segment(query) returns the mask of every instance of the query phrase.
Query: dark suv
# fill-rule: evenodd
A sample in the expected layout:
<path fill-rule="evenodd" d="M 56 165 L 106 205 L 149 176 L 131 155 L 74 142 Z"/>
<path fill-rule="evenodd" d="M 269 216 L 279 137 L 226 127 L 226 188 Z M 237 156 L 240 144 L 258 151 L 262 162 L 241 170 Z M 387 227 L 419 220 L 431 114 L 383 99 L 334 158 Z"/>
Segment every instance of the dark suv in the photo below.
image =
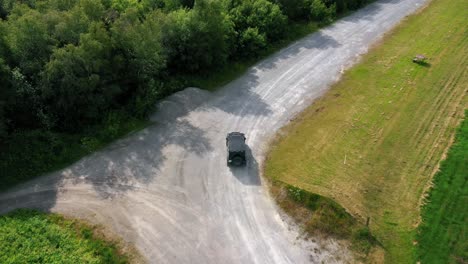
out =
<path fill-rule="evenodd" d="M 228 150 L 227 164 L 228 166 L 232 165 L 237 166 L 242 166 L 246 164 L 246 153 L 247 147 L 245 143 L 246 138 L 244 134 L 239 132 L 232 132 L 227 135 L 226 140 L 227 152 Z"/>

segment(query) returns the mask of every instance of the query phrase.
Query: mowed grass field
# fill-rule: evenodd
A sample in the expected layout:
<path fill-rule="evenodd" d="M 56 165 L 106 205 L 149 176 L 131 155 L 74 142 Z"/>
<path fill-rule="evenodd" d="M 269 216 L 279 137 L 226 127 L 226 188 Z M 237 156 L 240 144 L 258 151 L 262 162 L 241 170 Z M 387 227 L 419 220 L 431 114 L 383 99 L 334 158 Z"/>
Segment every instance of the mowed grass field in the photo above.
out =
<path fill-rule="evenodd" d="M 462 124 L 458 130 L 455 142 L 450 149 L 446 160 L 442 162 L 440 170 L 434 177 L 434 186 L 430 193 L 426 203 L 422 210 L 422 222 L 419 228 L 417 237 L 418 247 L 418 259 L 423 263 L 468 263 L 468 188 L 467 184 L 468 180 L 468 110 L 465 113 L 465 118 Z"/>
<path fill-rule="evenodd" d="M 363 222 L 370 216 L 370 230 L 382 245 L 387 263 L 416 263 L 416 231 L 420 221 L 420 207 L 423 195 L 428 187 L 441 159 L 453 140 L 456 128 L 463 116 L 464 109 L 468 107 L 467 95 L 468 83 L 468 11 L 465 0 L 434 0 L 422 12 L 409 17 L 363 58 L 360 64 L 347 71 L 339 82 L 326 94 L 318 100 L 283 130 L 275 141 L 266 161 L 264 171 L 267 178 L 295 186 L 308 191 L 332 198 Z M 430 58 L 427 65 L 418 65 L 411 61 L 416 54 L 423 54 Z"/>

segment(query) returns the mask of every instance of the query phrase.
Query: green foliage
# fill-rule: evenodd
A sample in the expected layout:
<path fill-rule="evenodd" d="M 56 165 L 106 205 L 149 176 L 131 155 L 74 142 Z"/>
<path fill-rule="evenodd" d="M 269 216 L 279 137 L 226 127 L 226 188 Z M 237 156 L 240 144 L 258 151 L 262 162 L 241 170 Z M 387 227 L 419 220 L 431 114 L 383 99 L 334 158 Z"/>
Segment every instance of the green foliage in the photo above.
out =
<path fill-rule="evenodd" d="M 33 129 L 41 126 L 41 120 L 46 121 L 47 118 L 42 119 L 39 113 L 42 113 L 40 96 L 38 88 L 32 85 L 18 68 L 15 68 L 8 73 L 9 81 L 11 85 L 11 89 L 12 95 L 6 106 L 8 112 L 7 113 L 11 115 L 15 114 L 15 118 L 11 121 L 15 127 L 24 127 Z"/>
<path fill-rule="evenodd" d="M 38 75 L 47 61 L 52 51 L 54 41 L 48 33 L 47 26 L 45 22 L 45 17 L 35 10 L 23 5 L 17 5 L 13 11 L 13 13 L 6 22 L 7 33 L 6 31 L 5 41 L 11 53 L 11 57 L 13 61 L 11 64 L 20 68 L 22 73 L 34 80 Z"/>
<path fill-rule="evenodd" d="M 68 12 L 60 12 L 59 14 L 61 17 L 56 23 L 54 27 L 54 32 L 53 32 L 55 39 L 59 42 L 58 46 L 69 44 L 78 45 L 79 43 L 80 35 L 88 32 L 90 28 L 92 21 L 99 21 L 104 15 L 104 8 L 102 4 L 98 1 L 90 0 L 82 0 Z"/>
<path fill-rule="evenodd" d="M 265 34 L 260 34 L 258 28 L 253 28 L 249 27 L 240 34 L 239 41 L 239 45 L 238 49 L 241 56 L 248 57 L 254 57 L 261 53 L 261 52 L 267 45 L 266 37 Z"/>
<path fill-rule="evenodd" d="M 258 50 L 267 42 L 273 42 L 282 38 L 285 34 L 287 22 L 287 17 L 282 12 L 279 6 L 266 0 L 244 0 L 246 1 L 241 1 L 230 10 L 230 17 L 234 25 L 234 29 L 238 37 L 237 46 L 237 52 L 241 55 L 254 55 L 253 51 Z M 247 51 L 242 50 L 246 47 Z"/>
<path fill-rule="evenodd" d="M 310 7 L 310 15 L 312 20 L 324 23 L 328 23 L 332 21 L 336 14 L 336 5 L 334 4 L 329 7 L 326 6 L 324 2 L 321 1 L 323 0 L 312 0 Z"/>
<path fill-rule="evenodd" d="M 128 257 L 118 253 L 117 244 L 105 241 L 95 236 L 93 228 L 87 226 L 75 220 L 68 220 L 58 215 L 41 213 L 36 211 L 22 209 L 10 213 L 6 215 L 0 216 L 0 254 L 0 263 L 128 263 Z"/>
<path fill-rule="evenodd" d="M 309 14 L 310 0 L 276 0 L 275 2 L 280 6 L 283 11 L 283 12 L 289 19 L 294 20 L 306 20 L 309 16 Z"/>
<path fill-rule="evenodd" d="M 12 89 L 9 76 L 9 69 L 5 64 L 2 58 L 0 58 L 0 82 L 2 85 L 2 89 L 0 89 L 0 143 L 7 135 L 7 120 L 5 114 L 5 106 L 12 96 Z"/>
<path fill-rule="evenodd" d="M 130 8 L 134 8 L 141 9 L 142 7 L 141 2 L 137 0 L 112 0 L 111 5 L 112 8 L 118 11 L 122 12 Z"/>
<path fill-rule="evenodd" d="M 158 11 L 154 11 L 148 14 L 142 23 L 139 19 L 138 14 L 135 9 L 128 9 L 114 24 L 112 30 L 114 45 L 125 51 L 125 55 L 129 63 L 129 67 L 132 72 L 133 77 L 142 82 L 146 85 L 149 80 L 157 78 L 166 67 L 167 56 L 165 50 L 162 45 L 161 39 L 162 29 L 160 25 L 164 22 L 165 18 L 163 14 Z"/>
<path fill-rule="evenodd" d="M 50 60 L 45 67 L 43 74 L 42 92 L 52 114 L 62 121 L 60 125 L 62 129 L 72 131 L 77 125 L 82 126 L 95 123 L 102 118 L 100 114 L 110 108 L 121 90 L 119 84 L 115 82 L 115 69 L 119 67 L 119 64 L 112 64 L 113 59 L 111 49 L 110 40 L 108 36 L 105 32 L 104 26 L 100 23 L 93 23 L 91 32 L 80 35 L 80 45 L 76 46 L 69 44 L 62 48 L 54 50 Z"/>
<path fill-rule="evenodd" d="M 222 65 L 226 62 L 228 51 L 228 40 L 230 36 L 232 28 L 226 17 L 222 12 L 220 4 L 214 1 L 198 1 L 193 10 L 182 9 L 172 12 L 168 15 L 163 31 L 163 44 L 167 48 L 169 68 L 181 72 L 189 72 L 206 71 L 214 67 Z"/>
<path fill-rule="evenodd" d="M 466 263 L 468 260 L 468 213 L 466 209 L 468 202 L 468 190 L 467 186 L 468 178 L 468 118 L 468 109 L 465 112 L 465 119 L 460 126 L 456 136 L 456 140 L 450 149 L 448 153 L 447 159 L 442 162 L 440 170 L 434 177 L 434 186 L 422 211 L 422 223 L 419 228 L 417 238 L 418 243 L 417 258 L 422 263 Z"/>
<path fill-rule="evenodd" d="M 294 201 L 299 202 L 303 202 L 304 196 L 305 196 L 305 192 L 303 190 L 293 186 L 288 186 L 287 189 L 289 197 L 293 199 Z"/>

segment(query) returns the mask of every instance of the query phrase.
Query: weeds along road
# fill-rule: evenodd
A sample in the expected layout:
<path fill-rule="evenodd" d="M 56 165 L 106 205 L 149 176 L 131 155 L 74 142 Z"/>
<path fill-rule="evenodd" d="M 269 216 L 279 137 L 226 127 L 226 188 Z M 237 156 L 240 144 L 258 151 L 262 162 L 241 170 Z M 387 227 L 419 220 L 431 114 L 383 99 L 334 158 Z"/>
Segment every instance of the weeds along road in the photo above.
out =
<path fill-rule="evenodd" d="M 135 245 L 150 263 L 278 263 L 345 262 L 347 253 L 332 241 L 306 242 L 297 238 L 297 232 L 282 219 L 261 180 L 258 173 L 268 141 L 280 127 L 319 96 L 374 43 L 403 18 L 423 5 L 427 0 L 387 0 L 378 1 L 324 29 L 297 42 L 253 67 L 244 75 L 213 94 L 193 88 L 181 92 L 160 103 L 160 110 L 153 117 L 157 124 L 117 142 L 105 149 L 81 160 L 68 168 L 29 182 L 0 195 L 0 214 L 21 207 L 39 208 L 90 220 L 91 222 L 104 225 L 127 241 Z M 229 169 L 226 165 L 225 135 L 232 130 L 245 132 L 252 153 L 247 168 Z"/>

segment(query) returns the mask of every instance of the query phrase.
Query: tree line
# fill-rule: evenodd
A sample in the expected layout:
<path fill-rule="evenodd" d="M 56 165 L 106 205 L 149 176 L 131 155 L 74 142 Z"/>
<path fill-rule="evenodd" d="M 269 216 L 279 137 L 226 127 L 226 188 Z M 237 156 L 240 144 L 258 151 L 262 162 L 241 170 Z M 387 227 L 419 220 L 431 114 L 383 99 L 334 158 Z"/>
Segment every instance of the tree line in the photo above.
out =
<path fill-rule="evenodd" d="M 154 100 L 171 92 L 171 76 L 179 74 L 195 74 L 223 66 L 232 61 L 255 56 L 269 44 L 282 39 L 290 21 L 311 20 L 328 23 L 338 14 L 362 6 L 365 0 L 187 0 L 2 0 L 0 7 L 0 137 L 5 138 L 14 131 L 39 129 L 54 130 L 76 133 L 86 126 L 100 123 L 111 111 L 123 111 L 135 116 L 144 116 L 151 110 Z"/>

